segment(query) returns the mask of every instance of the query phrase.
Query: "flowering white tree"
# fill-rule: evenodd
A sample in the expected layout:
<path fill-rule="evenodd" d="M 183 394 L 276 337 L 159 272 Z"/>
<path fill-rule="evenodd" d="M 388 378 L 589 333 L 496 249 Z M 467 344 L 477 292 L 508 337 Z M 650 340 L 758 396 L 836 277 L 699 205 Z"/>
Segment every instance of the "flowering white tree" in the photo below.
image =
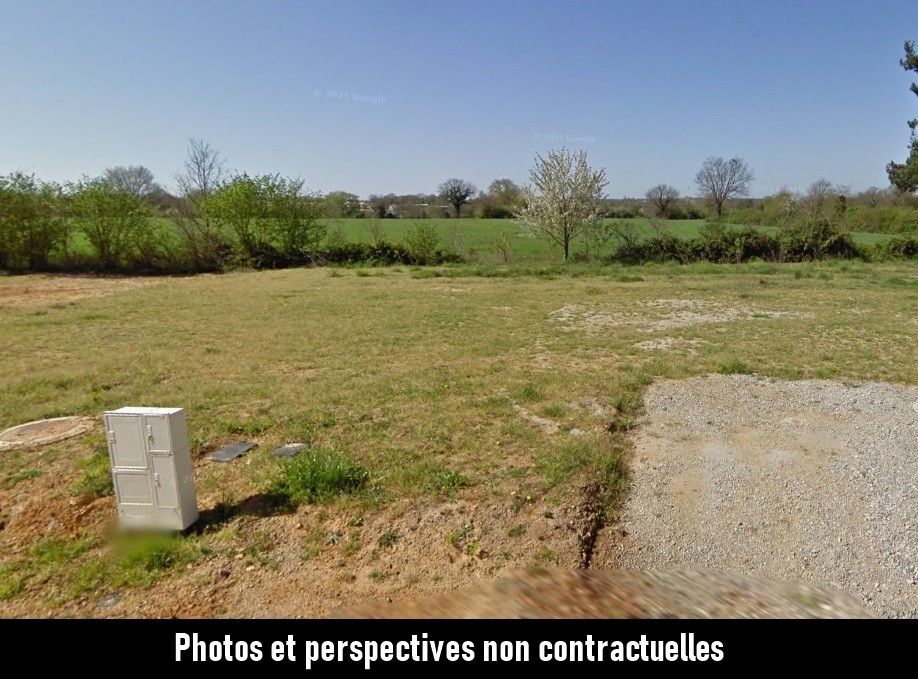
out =
<path fill-rule="evenodd" d="M 535 167 L 529 172 L 532 185 L 524 187 L 522 197 L 523 207 L 516 213 L 521 222 L 535 233 L 545 237 L 563 247 L 564 261 L 568 260 L 570 243 L 574 238 L 602 220 L 604 189 L 607 184 L 604 167 L 594 172 L 587 163 L 586 151 L 571 152 L 563 148 L 558 151 L 550 151 L 545 159 L 537 154 Z"/>

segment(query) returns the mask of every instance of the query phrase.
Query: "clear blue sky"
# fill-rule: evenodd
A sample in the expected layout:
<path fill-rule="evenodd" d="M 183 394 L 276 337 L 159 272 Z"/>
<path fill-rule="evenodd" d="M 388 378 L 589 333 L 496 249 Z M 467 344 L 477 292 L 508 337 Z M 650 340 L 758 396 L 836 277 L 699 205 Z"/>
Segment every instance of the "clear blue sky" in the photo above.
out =
<path fill-rule="evenodd" d="M 899 67 L 904 39 L 918 39 L 918 4 L 915 0 L 620 2 L 312 2 L 96 1 L 0 0 L 0 174 L 22 169 L 60 182 L 98 173 L 112 165 L 145 164 L 167 188 L 182 163 L 188 137 L 202 137 L 223 152 L 233 169 L 299 176 L 317 191 L 346 190 L 359 194 L 434 192 L 440 181 L 457 175 L 483 188 L 497 176 L 525 182 L 535 154 L 561 145 L 588 150 L 590 163 L 607 168 L 609 196 L 640 195 L 654 183 L 667 182 L 690 194 L 694 173 L 707 155 L 745 157 L 756 174 L 754 195 L 768 194 L 782 185 L 804 188 L 820 176 L 857 189 L 887 185 L 885 163 L 907 157 L 908 119 L 918 116 L 918 99 L 907 89 L 913 78 Z"/>

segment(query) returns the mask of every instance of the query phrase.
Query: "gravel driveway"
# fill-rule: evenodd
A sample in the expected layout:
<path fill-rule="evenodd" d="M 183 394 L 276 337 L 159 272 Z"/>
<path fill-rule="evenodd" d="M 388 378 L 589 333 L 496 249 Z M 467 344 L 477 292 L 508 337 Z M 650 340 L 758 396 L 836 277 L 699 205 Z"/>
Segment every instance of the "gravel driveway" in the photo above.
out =
<path fill-rule="evenodd" d="M 918 388 L 875 383 L 852 386 L 830 381 L 782 381 L 749 376 L 711 376 L 680 381 L 661 381 L 651 386 L 645 398 L 647 422 L 636 430 L 631 492 L 624 508 L 621 527 L 626 532 L 593 565 L 643 569 L 696 568 L 758 575 L 838 588 L 859 597 L 866 607 L 885 617 L 918 617 Z"/>

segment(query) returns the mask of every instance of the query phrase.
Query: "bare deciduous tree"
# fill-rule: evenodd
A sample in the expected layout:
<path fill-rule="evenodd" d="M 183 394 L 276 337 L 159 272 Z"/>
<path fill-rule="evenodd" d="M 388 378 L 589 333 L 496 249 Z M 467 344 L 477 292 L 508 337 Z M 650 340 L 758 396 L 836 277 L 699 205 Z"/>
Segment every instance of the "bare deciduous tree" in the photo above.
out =
<path fill-rule="evenodd" d="M 804 209 L 806 214 L 810 219 L 814 219 L 818 217 L 822 214 L 827 201 L 833 196 L 846 195 L 849 191 L 849 187 L 834 184 L 830 181 L 824 178 L 820 178 L 813 182 L 810 186 L 806 194 L 801 200 L 801 204 Z"/>
<path fill-rule="evenodd" d="M 680 194 L 677 188 L 666 184 L 660 183 L 647 190 L 645 196 L 655 215 L 664 219 L 668 217 L 669 213 L 669 209 L 673 202 L 679 198 Z"/>
<path fill-rule="evenodd" d="M 104 173 L 104 179 L 109 185 L 118 190 L 123 191 L 139 198 L 145 197 L 157 192 L 161 189 L 154 180 L 154 175 L 149 169 L 143 166 L 117 166 L 106 169 Z"/>
<path fill-rule="evenodd" d="M 468 202 L 469 198 L 477 192 L 477 188 L 471 183 L 467 181 L 455 178 L 451 178 L 440 184 L 437 191 L 455 208 L 457 218 L 461 217 L 461 207 Z"/>
<path fill-rule="evenodd" d="M 225 162 L 222 154 L 208 143 L 201 139 L 190 139 L 188 145 L 186 158 L 183 172 L 176 175 L 175 179 L 183 196 L 194 200 L 205 198 L 213 193 L 225 176 Z"/>
<path fill-rule="evenodd" d="M 754 176 L 751 170 L 744 160 L 737 158 L 726 160 L 721 157 L 707 157 L 695 178 L 695 183 L 701 194 L 711 202 L 715 208 L 718 220 L 722 217 L 724 203 L 728 198 L 749 195 L 749 184 L 753 181 Z"/>
<path fill-rule="evenodd" d="M 876 208 L 880 204 L 890 199 L 889 190 L 887 189 L 881 189 L 875 186 L 870 186 L 856 196 L 856 200 L 872 208 Z"/>
<path fill-rule="evenodd" d="M 559 151 L 550 151 L 545 159 L 537 154 L 535 167 L 529 172 L 533 187 L 528 186 L 523 189 L 523 206 L 517 215 L 521 222 L 534 232 L 544 236 L 562 247 L 565 261 L 569 258 L 570 241 L 602 219 L 604 190 L 607 184 L 604 167 L 594 171 L 588 165 L 586 151 L 570 152 L 563 148 Z"/>
<path fill-rule="evenodd" d="M 222 266 L 229 250 L 228 243 L 219 225 L 211 223 L 210 217 L 201 217 L 198 209 L 202 202 L 214 193 L 220 186 L 226 174 L 224 160 L 220 152 L 201 139 L 190 139 L 187 149 L 187 155 L 182 172 L 175 175 L 175 179 L 183 198 L 178 213 L 172 218 L 183 237 L 189 258 L 197 270 L 219 270 Z"/>

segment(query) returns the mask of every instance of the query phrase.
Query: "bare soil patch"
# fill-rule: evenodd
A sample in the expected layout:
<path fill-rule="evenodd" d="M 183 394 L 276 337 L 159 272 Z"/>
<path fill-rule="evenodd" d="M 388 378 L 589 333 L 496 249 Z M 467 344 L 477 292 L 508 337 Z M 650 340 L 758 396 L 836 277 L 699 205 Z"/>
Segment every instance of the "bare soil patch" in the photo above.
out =
<path fill-rule="evenodd" d="M 594 333 L 625 326 L 632 326 L 644 332 L 655 332 L 703 324 L 707 324 L 781 318 L 810 318 L 810 313 L 763 309 L 746 306 L 730 306 L 711 301 L 684 299 L 658 299 L 638 303 L 642 311 L 613 311 L 590 307 L 580 304 L 569 304 L 552 313 L 552 318 L 567 331 L 582 331 Z"/>
<path fill-rule="evenodd" d="M 634 347 L 649 351 L 660 350 L 658 351 L 677 352 L 682 351 L 690 355 L 697 355 L 697 347 L 702 344 L 705 340 L 696 339 L 688 340 L 683 338 L 667 337 L 663 337 L 655 339 L 635 343 Z"/>
<path fill-rule="evenodd" d="M 0 278 L 0 310 L 38 307 L 56 303 L 64 303 L 86 298 L 101 297 L 111 295 L 120 292 L 157 284 L 161 279 L 146 277 L 115 277 L 47 275 L 38 274 Z"/>

